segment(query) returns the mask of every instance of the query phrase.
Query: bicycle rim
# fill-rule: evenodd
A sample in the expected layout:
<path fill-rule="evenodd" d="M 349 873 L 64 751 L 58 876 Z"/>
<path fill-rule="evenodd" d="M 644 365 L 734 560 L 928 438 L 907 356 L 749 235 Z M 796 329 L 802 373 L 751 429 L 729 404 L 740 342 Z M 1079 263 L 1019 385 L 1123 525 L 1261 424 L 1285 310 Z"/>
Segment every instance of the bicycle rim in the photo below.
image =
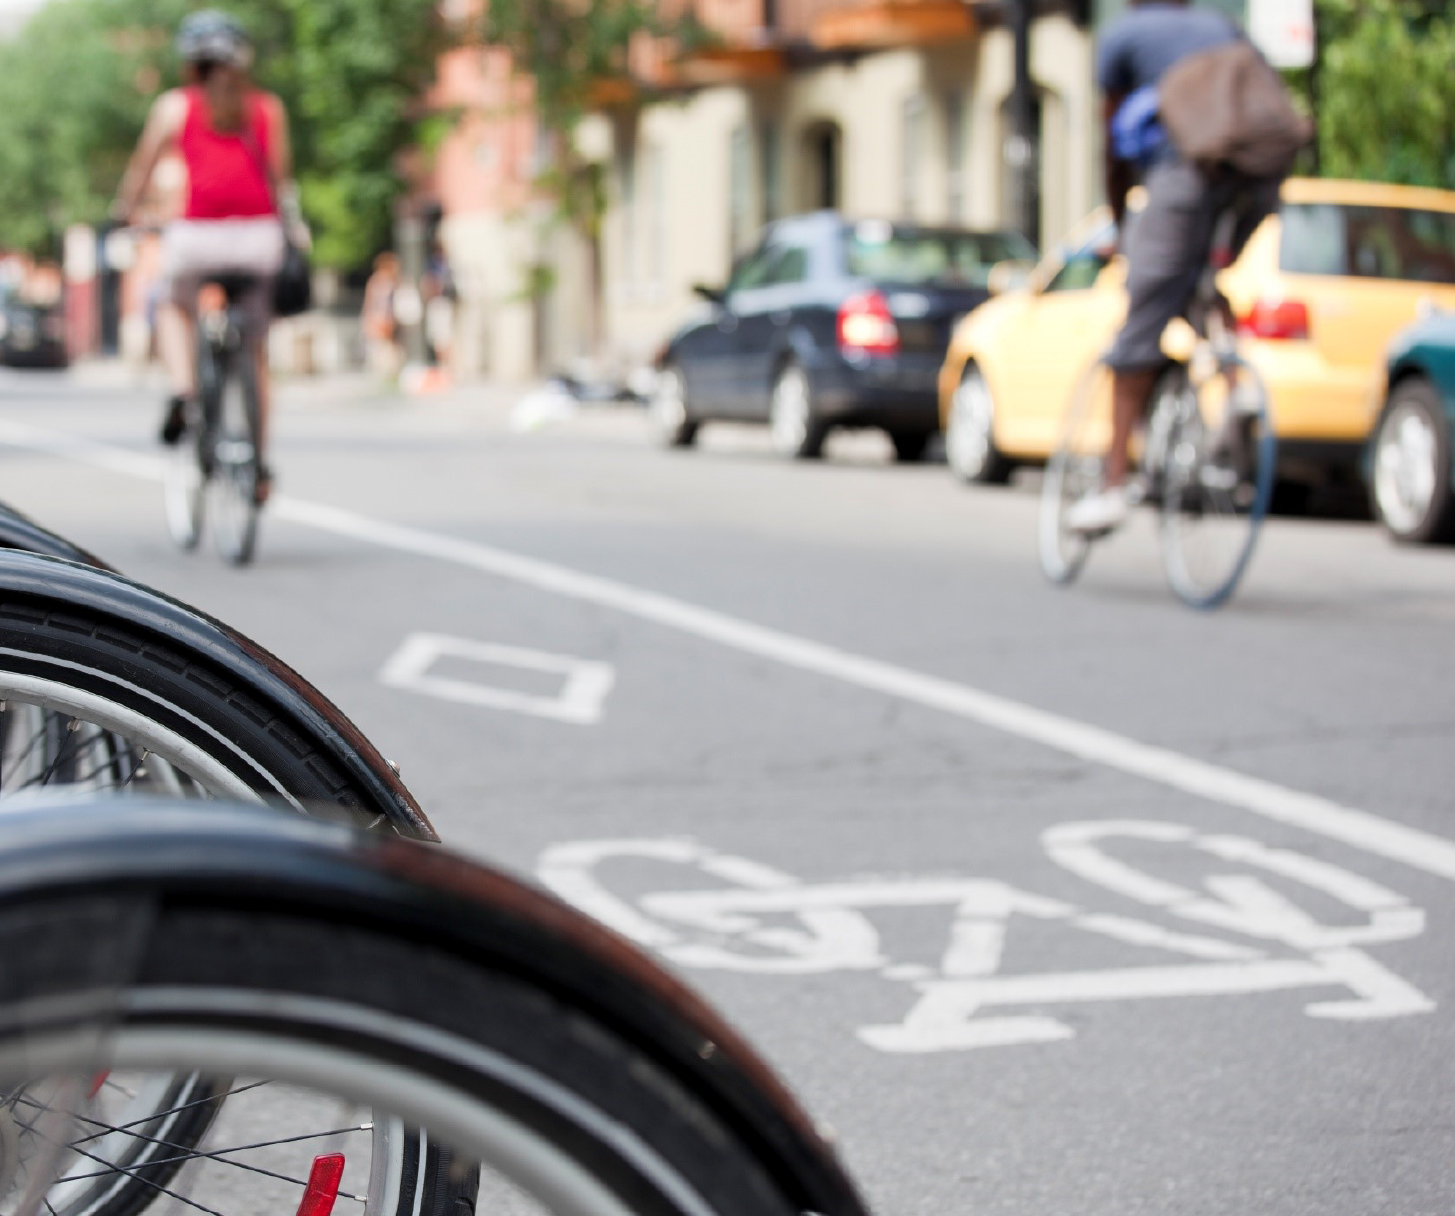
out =
<path fill-rule="evenodd" d="M 0 671 L 0 811 L 31 802 L 70 795 L 139 797 L 149 795 L 199 800 L 222 797 L 259 802 L 260 795 L 208 751 L 130 707 L 50 679 Z M 99 1165 L 57 1177 L 56 1190 L 47 1192 L 42 1216 L 137 1216 L 158 1198 L 175 1194 L 174 1177 L 216 1132 L 214 1125 L 233 1087 L 228 1079 L 186 1069 L 119 1074 L 109 1068 L 98 1075 L 87 1098 L 87 1141 L 76 1159 Z M 417 1171 L 421 1155 L 412 1134 L 397 1126 L 381 1129 L 375 1138 L 389 1136 L 387 1151 Z M 0 1113 L 0 1159 L 4 1158 L 5 1116 Z"/>
<path fill-rule="evenodd" d="M 1276 439 L 1269 416 L 1266 387 L 1254 368 L 1234 358 L 1204 376 L 1190 375 L 1173 412 L 1168 434 L 1161 525 L 1164 566 L 1171 589 L 1191 608 L 1212 609 L 1224 604 L 1235 590 L 1249 562 L 1272 496 L 1276 459 Z"/>
<path fill-rule="evenodd" d="M 220 553 L 230 562 L 241 565 L 250 561 L 255 549 L 259 510 L 257 495 L 259 455 L 256 440 L 256 401 L 251 378 L 245 370 L 246 352 L 235 356 L 235 366 L 223 373 L 219 387 L 214 454 L 213 498 L 214 532 Z"/>
<path fill-rule="evenodd" d="M 168 454 L 164 468 L 164 506 L 168 530 L 174 542 L 185 551 L 197 548 L 202 532 L 206 487 L 201 465 L 199 429 L 194 418 L 189 418 L 186 430 Z"/>
<path fill-rule="evenodd" d="M 1059 585 L 1069 584 L 1078 576 L 1090 553 L 1091 539 L 1066 527 L 1066 515 L 1072 505 L 1101 486 L 1103 458 L 1109 435 L 1110 373 L 1100 362 L 1083 375 L 1064 418 L 1060 439 L 1044 473 L 1038 524 L 1038 544 L 1041 567 L 1047 579 Z"/>

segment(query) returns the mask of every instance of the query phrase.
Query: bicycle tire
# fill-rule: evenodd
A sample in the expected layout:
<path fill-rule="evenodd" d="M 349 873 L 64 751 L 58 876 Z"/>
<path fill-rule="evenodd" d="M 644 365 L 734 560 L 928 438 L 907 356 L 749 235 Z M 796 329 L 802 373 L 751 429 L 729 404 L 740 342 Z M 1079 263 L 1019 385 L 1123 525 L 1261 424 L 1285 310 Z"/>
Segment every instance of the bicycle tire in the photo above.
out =
<path fill-rule="evenodd" d="M 1168 432 L 1160 527 L 1164 569 L 1171 589 L 1187 606 L 1204 611 L 1219 608 L 1232 596 L 1248 566 L 1273 493 L 1278 446 L 1268 410 L 1268 391 L 1259 373 L 1241 357 L 1226 354 L 1209 375 L 1197 376 L 1184 368 L 1181 390 Z"/>
<path fill-rule="evenodd" d="M 213 532 L 220 554 L 232 565 L 247 565 L 255 555 L 260 509 L 257 497 L 260 469 L 258 401 L 255 370 L 249 352 L 240 346 L 215 359 L 212 442 L 213 454 L 211 487 L 213 502 Z"/>
<path fill-rule="evenodd" d="M 127 1064 L 165 1068 L 211 1067 L 320 1085 L 394 1114 L 551 1201 L 559 1216 L 638 1213 L 642 1216 L 864 1216 L 864 1207 L 830 1153 L 748 1047 L 645 957 L 549 896 L 480 866 L 434 850 L 263 812 L 226 810 L 203 832 L 176 805 L 132 803 L 121 816 L 94 805 L 72 809 L 64 831 L 54 815 L 25 819 L 0 856 L 0 943 L 29 942 L 23 965 L 0 974 L 0 1068 L 14 1085 L 28 1065 L 74 1070 Z M 78 1028 L 73 1011 L 82 999 L 100 1013 Z M 96 952 L 98 931 L 112 948 Z"/>
<path fill-rule="evenodd" d="M 1041 567 L 1048 580 L 1057 585 L 1068 585 L 1078 577 L 1090 554 L 1094 539 L 1066 527 L 1066 513 L 1072 505 L 1101 484 L 1103 455 L 1108 442 L 1110 370 L 1099 360 L 1082 375 L 1064 416 L 1057 446 L 1045 468 L 1038 519 L 1038 549 Z"/>
<path fill-rule="evenodd" d="M 0 502 L 0 548 L 16 549 L 65 559 L 104 570 L 112 570 L 110 566 L 94 554 L 62 536 L 46 528 L 9 504 Z"/>

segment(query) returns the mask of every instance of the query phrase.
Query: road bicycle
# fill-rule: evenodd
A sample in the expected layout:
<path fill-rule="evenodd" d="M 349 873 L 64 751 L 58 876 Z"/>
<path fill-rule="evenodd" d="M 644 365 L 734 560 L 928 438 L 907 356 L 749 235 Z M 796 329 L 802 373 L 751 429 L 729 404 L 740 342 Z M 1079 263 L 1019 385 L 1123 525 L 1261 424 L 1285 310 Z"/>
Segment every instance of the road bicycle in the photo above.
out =
<path fill-rule="evenodd" d="M 251 351 L 250 323 L 239 303 L 257 280 L 244 274 L 225 274 L 212 277 L 213 292 L 204 287 L 197 317 L 196 396 L 184 409 L 184 430 L 165 468 L 164 499 L 169 530 L 177 545 L 187 551 L 198 547 L 209 510 L 218 549 L 228 561 L 241 566 L 253 559 L 265 487 L 260 439 L 261 419 L 256 366 Z"/>
<path fill-rule="evenodd" d="M 1163 565 L 1170 587 L 1183 602 L 1196 609 L 1216 609 L 1229 599 L 1246 569 L 1272 496 L 1277 450 L 1264 380 L 1238 351 L 1236 332 L 1215 281 L 1218 271 L 1230 264 L 1237 206 L 1226 209 L 1215 223 L 1212 252 L 1187 313 L 1192 339 L 1185 357 L 1169 364 L 1155 385 L 1144 426 L 1133 442 L 1140 473 L 1127 485 L 1131 501 L 1158 508 Z M 1080 574 L 1094 545 L 1110 533 L 1088 534 L 1067 527 L 1067 513 L 1076 503 L 1102 485 L 1102 461 L 1110 436 L 1111 370 L 1100 360 L 1081 381 L 1063 420 L 1061 437 L 1044 473 L 1038 531 L 1042 572 L 1055 584 L 1070 584 Z"/>
<path fill-rule="evenodd" d="M 620 938 L 554 899 L 503 874 L 447 855 L 392 768 L 324 698 L 274 658 L 217 622 L 88 563 L 80 549 L 2 509 L 0 543 L 51 552 L 0 551 L 0 1016 L 0 1210 L 8 1216 L 262 1215 L 464 1216 L 560 1213 L 566 1216 L 861 1216 L 866 1211 L 831 1150 L 759 1058 L 694 996 Z"/>

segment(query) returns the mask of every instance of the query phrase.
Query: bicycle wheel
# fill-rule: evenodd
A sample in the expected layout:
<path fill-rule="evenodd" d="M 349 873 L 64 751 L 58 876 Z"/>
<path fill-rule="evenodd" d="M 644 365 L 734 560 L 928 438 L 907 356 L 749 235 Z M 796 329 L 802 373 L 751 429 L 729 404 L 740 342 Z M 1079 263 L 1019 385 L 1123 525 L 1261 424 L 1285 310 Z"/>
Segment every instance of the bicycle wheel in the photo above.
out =
<path fill-rule="evenodd" d="M 1077 501 L 1101 487 L 1103 456 L 1110 437 L 1110 370 L 1099 361 L 1081 378 L 1064 418 L 1059 443 L 1045 469 L 1038 523 L 1039 556 L 1043 572 L 1052 583 L 1067 585 L 1077 577 L 1088 558 L 1093 538 L 1066 527 L 1066 514 Z"/>
<path fill-rule="evenodd" d="M 97 805 L 70 809 L 64 834 L 55 815 L 28 818 L 0 866 L 0 944 L 27 947 L 0 981 L 0 1113 L 24 1111 L 9 1139 L 31 1138 L 31 1175 L 7 1180 L 45 1195 L 117 1166 L 89 1145 L 112 1125 L 93 1115 L 70 1078 L 195 1074 L 233 1078 L 228 1104 L 204 1148 L 178 1151 L 184 1170 L 166 1189 L 214 1216 L 296 1210 L 300 1216 L 324 1216 L 336 1198 L 394 1216 L 416 1201 L 378 1129 L 416 1127 L 440 1152 L 439 1183 L 477 1175 L 480 1191 L 454 1195 L 459 1211 L 567 1216 L 774 1216 L 861 1216 L 863 1209 L 833 1159 L 746 1045 L 641 956 L 544 895 L 449 855 L 238 809 L 222 812 L 206 834 L 178 808 L 139 803 L 122 816 Z"/>
<path fill-rule="evenodd" d="M 237 349 L 218 361 L 212 485 L 214 532 L 220 553 L 230 562 L 239 566 L 248 563 L 254 555 L 260 506 L 257 497 L 260 453 L 258 446 L 258 404 L 254 366 L 247 351 Z"/>
<path fill-rule="evenodd" d="M 183 433 L 167 454 L 164 469 L 163 487 L 165 515 L 169 533 L 176 544 L 185 551 L 195 550 L 201 538 L 206 498 L 206 479 L 203 473 L 205 443 L 200 413 L 194 403 L 188 403 L 185 413 L 185 425 Z"/>
<path fill-rule="evenodd" d="M 1217 608 L 1231 596 L 1248 564 L 1272 495 L 1276 460 L 1276 439 L 1269 416 L 1267 388 L 1256 371 L 1237 356 L 1218 361 L 1193 359 L 1193 367 L 1206 362 L 1207 370 L 1186 372 L 1168 428 L 1161 519 L 1161 533 L 1164 567 L 1171 588 L 1188 606 L 1201 609 Z"/>

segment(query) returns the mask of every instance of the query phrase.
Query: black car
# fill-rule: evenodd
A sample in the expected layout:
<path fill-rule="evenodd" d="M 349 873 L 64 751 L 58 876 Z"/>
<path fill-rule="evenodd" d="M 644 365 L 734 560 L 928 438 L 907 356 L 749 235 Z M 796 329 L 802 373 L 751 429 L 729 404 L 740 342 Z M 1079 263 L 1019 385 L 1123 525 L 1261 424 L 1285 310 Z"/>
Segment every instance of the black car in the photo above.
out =
<path fill-rule="evenodd" d="M 1034 260 L 1034 250 L 1018 233 L 980 232 L 874 220 L 849 220 L 832 211 L 779 220 L 766 229 L 759 245 L 738 263 L 725 289 L 696 288 L 710 306 L 678 330 L 661 355 L 651 411 L 663 441 L 676 447 L 692 444 L 701 423 L 711 420 L 768 421 L 776 449 L 787 456 L 817 457 L 829 430 L 838 426 L 876 426 L 888 431 L 900 460 L 917 459 L 938 427 L 937 378 L 955 321 L 986 299 L 990 269 L 999 262 Z"/>
<path fill-rule="evenodd" d="M 63 368 L 67 362 L 66 333 L 63 309 L 58 305 L 41 305 L 26 299 L 15 288 L 0 288 L 0 365 Z"/>

